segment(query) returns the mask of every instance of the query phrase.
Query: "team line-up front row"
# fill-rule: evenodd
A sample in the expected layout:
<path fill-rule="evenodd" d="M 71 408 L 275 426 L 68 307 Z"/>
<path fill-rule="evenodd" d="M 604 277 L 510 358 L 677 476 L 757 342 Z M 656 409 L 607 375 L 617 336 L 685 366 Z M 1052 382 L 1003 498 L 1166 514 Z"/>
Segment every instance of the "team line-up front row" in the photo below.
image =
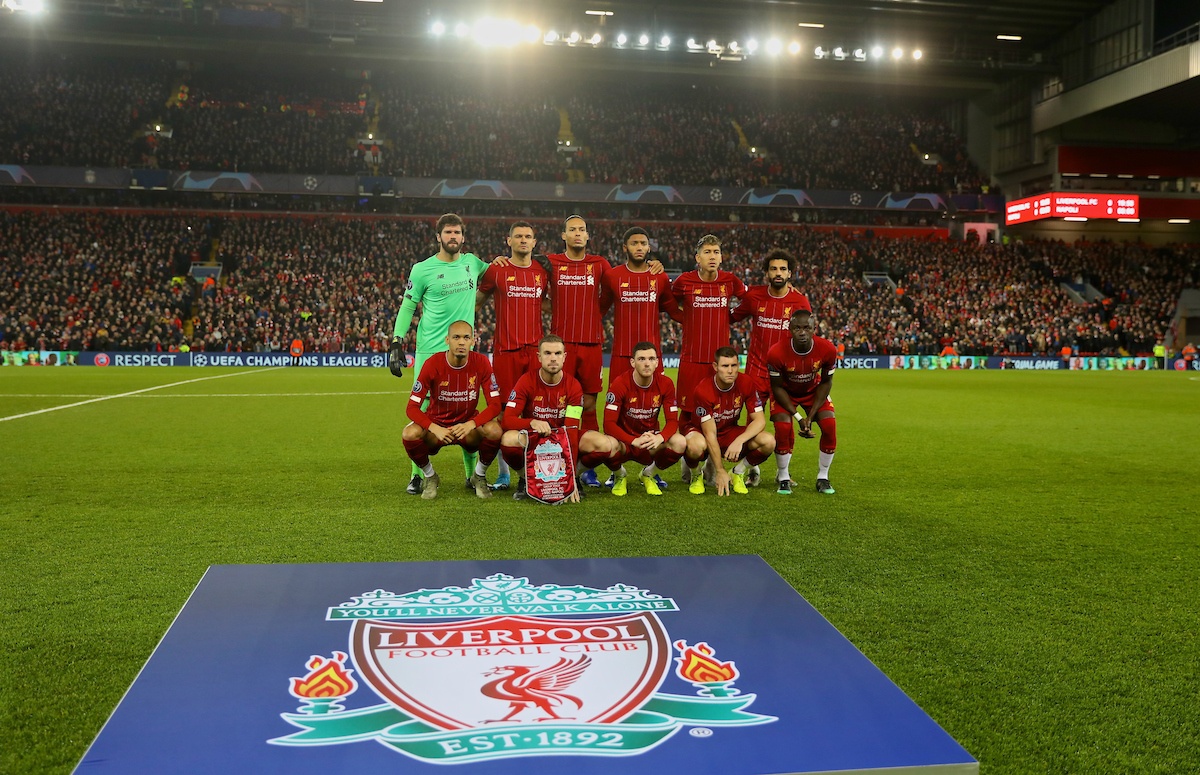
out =
<path fill-rule="evenodd" d="M 512 255 L 487 263 L 462 250 L 463 220 L 450 213 L 437 221 L 438 253 L 414 266 L 397 321 L 389 365 L 396 376 L 403 375 L 405 335 L 420 304 L 414 379 L 402 440 L 415 468 L 408 492 L 435 499 L 441 482 L 429 459 L 444 446 L 462 447 L 469 486 L 482 499 L 509 484 L 508 469 L 524 472 L 526 451 L 536 438 L 564 428 L 583 484 L 599 487 L 594 469 L 602 463 L 613 472 L 609 482 L 616 497 L 627 494 L 627 461 L 642 465 L 638 477 L 648 495 L 660 496 L 667 485 L 658 474 L 683 459 L 682 480 L 693 494 L 703 494 L 707 478 L 721 495 L 745 492 L 758 481 L 758 466 L 775 453 L 777 493 L 790 494 L 794 485 L 789 472 L 796 431 L 804 438 L 820 437 L 816 492 L 833 494 L 828 473 L 836 447 L 836 421 L 829 397 L 838 358 L 834 344 L 817 335 L 809 300 L 790 285 L 796 260 L 782 249 L 770 252 L 762 264 L 768 284 L 747 289 L 736 276 L 720 270 L 720 241 L 710 234 L 697 243 L 697 269 L 670 282 L 657 261 L 649 261 L 649 234 L 635 226 L 622 240 L 627 262 L 613 268 L 603 257 L 586 254 L 587 232 L 583 218 L 571 215 L 563 224 L 564 253 L 533 257 L 534 229 L 526 222 L 513 223 L 508 240 Z M 661 313 L 680 321 L 683 332 L 678 391 L 661 364 Z M 601 320 L 610 307 L 614 312 L 614 342 L 601 433 L 596 408 L 601 373 Z M 491 298 L 496 306 L 493 359 L 474 351 L 474 310 Z M 740 373 L 738 353 L 730 345 L 730 322 L 750 318 L 752 323 L 746 373 Z M 496 484 L 489 487 L 486 471 L 499 454 L 502 468 Z M 542 336 L 542 306 L 550 312 L 552 334 Z M 527 497 L 523 477 L 513 497 Z M 768 402 L 774 433 L 766 432 Z"/>

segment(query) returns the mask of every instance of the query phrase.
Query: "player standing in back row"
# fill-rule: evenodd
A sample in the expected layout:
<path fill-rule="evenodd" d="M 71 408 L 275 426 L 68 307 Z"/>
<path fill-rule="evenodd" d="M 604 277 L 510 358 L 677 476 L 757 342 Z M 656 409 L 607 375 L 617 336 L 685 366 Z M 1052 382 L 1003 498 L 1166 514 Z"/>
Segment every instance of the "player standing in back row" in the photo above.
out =
<path fill-rule="evenodd" d="M 389 368 L 396 377 L 402 376 L 405 357 L 404 341 L 419 304 L 421 312 L 416 334 L 414 372 L 419 375 L 425 360 L 435 353 L 447 351 L 446 339 L 451 322 L 462 320 L 474 327 L 476 292 L 479 277 L 489 265 L 474 254 L 461 252 L 465 237 L 464 222 L 458 214 L 448 213 L 437 219 L 435 230 L 439 249 L 435 254 L 417 263 L 411 268 L 404 296 L 397 317 L 389 353 Z M 414 462 L 407 492 L 414 495 L 422 493 L 421 469 Z M 475 467 L 476 453 L 463 450 L 463 463 L 468 486 Z"/>
<path fill-rule="evenodd" d="M 548 255 L 551 266 L 551 331 L 562 339 L 566 349 L 566 361 L 562 371 L 578 380 L 583 391 L 581 429 L 585 433 L 589 431 L 598 432 L 597 397 L 602 388 L 603 332 L 600 299 L 601 280 L 611 267 L 604 257 L 586 252 L 589 236 L 585 220 L 580 215 L 571 215 L 564 221 L 562 235 L 565 245 L 565 253 Z M 580 478 L 588 487 L 601 487 L 593 469 L 587 469 Z M 651 273 L 662 273 L 662 264 L 656 261 L 650 263 Z"/>
<path fill-rule="evenodd" d="M 746 286 L 732 273 L 720 270 L 722 255 L 720 239 L 710 233 L 699 240 L 696 247 L 697 269 L 680 275 L 673 283 L 672 290 L 682 312 L 682 338 L 680 362 L 676 383 L 681 425 L 686 424 L 692 412 L 694 391 L 697 384 L 713 376 L 713 353 L 720 348 L 729 346 L 731 341 L 731 301 L 746 295 Z"/>
<path fill-rule="evenodd" d="M 543 335 L 542 311 L 548 285 L 547 272 L 533 256 L 537 241 L 533 226 L 527 222 L 519 221 L 512 224 L 507 241 L 512 257 L 502 266 L 499 260 L 493 262 L 480 280 L 476 300 L 477 308 L 483 307 L 490 295 L 494 300 L 496 319 L 493 341 L 493 366 L 501 395 L 507 399 L 521 375 L 538 371 L 538 343 Z M 510 484 L 510 471 L 502 456 L 499 462 L 499 473 L 493 489 L 506 490 Z"/>
<path fill-rule="evenodd" d="M 734 323 L 750 318 L 751 326 L 745 373 L 751 378 L 763 404 L 767 406 L 771 396 L 771 386 L 766 364 L 767 353 L 776 343 L 788 340 L 791 315 L 795 310 L 811 310 L 809 298 L 791 286 L 796 264 L 795 258 L 785 250 L 775 248 L 764 257 L 762 268 L 768 284 L 751 286 L 731 317 Z M 792 422 L 788 420 L 774 423 L 776 463 L 782 454 L 790 456 L 794 448 L 795 438 Z M 756 466 L 746 479 L 751 486 L 757 485 L 759 477 Z M 780 466 L 782 480 L 791 480 L 786 466 Z"/>

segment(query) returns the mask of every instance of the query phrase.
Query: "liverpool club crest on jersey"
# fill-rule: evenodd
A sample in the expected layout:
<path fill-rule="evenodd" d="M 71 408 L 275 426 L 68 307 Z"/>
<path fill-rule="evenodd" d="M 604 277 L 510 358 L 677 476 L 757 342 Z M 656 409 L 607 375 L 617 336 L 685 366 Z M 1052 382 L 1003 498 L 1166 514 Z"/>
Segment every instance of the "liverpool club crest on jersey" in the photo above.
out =
<path fill-rule="evenodd" d="M 396 594 L 378 589 L 328 609 L 325 619 L 350 625 L 348 654 L 334 649 L 331 657 L 314 656 L 305 663 L 309 674 L 291 677 L 288 692 L 302 704 L 281 717 L 301 731 L 269 741 L 275 745 L 308 746 L 378 742 L 416 760 L 445 764 L 527 756 L 632 756 L 660 745 L 685 726 L 703 730 L 770 723 L 776 718 L 745 711 L 756 697 L 732 686 L 741 676 L 734 662 L 720 660 L 708 642 L 672 639 L 662 618 L 679 610 L 674 600 L 619 583 L 606 588 L 529 584 L 529 579 L 499 574 L 473 580 L 469 587 L 449 587 Z M 668 680 L 693 694 L 664 692 Z M 369 690 L 354 701 L 361 685 Z"/>

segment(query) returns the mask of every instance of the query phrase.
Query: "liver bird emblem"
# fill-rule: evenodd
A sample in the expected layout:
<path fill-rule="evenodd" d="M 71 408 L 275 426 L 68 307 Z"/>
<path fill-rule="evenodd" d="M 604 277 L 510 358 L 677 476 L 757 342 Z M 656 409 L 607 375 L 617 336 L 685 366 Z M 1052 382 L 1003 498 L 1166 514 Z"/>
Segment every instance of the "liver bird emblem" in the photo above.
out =
<path fill-rule="evenodd" d="M 498 666 L 483 674 L 487 677 L 500 676 L 481 687 L 481 693 L 488 697 L 508 702 L 511 710 L 504 718 L 489 720 L 482 723 L 492 723 L 512 721 L 522 712 L 532 708 L 540 709 L 544 716 L 533 719 L 538 721 L 569 720 L 573 717 L 559 716 L 555 709 L 564 706 L 569 700 L 577 709 L 582 707 L 582 700 L 563 691 L 571 686 L 591 664 L 591 658 L 586 654 L 574 660 L 563 657 L 553 664 L 540 669 L 516 665 Z"/>

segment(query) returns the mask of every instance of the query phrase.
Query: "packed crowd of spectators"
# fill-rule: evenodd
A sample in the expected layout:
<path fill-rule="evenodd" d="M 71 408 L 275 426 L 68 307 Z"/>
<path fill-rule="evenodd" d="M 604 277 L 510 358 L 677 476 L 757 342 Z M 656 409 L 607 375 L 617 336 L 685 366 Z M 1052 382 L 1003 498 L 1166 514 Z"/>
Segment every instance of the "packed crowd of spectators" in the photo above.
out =
<path fill-rule="evenodd" d="M 188 73 L 180 82 L 170 105 L 163 112 L 162 123 L 171 129 L 171 137 L 153 136 L 148 152 L 159 167 L 179 170 L 354 174 L 367 168 L 356 156 L 359 138 L 365 137 L 367 125 L 365 85 L 341 77 L 309 76 L 298 82 L 277 75 L 212 72 Z"/>
<path fill-rule="evenodd" d="M 640 84 L 620 87 L 588 81 L 545 91 L 384 74 L 367 81 L 332 72 L 253 72 L 228 68 L 180 70 L 172 62 L 89 59 L 20 60 L 0 58 L 0 164 L 165 168 L 179 170 L 589 182 L 613 184 L 768 186 L 832 189 L 979 193 L 988 182 L 968 158 L 964 143 L 939 116 L 940 106 L 850 95 L 765 94 L 747 87 Z M 361 142 L 368 133 L 378 136 L 380 157 Z"/>
<path fill-rule="evenodd" d="M 184 326 L 193 305 L 193 286 L 173 279 L 185 273 L 193 260 L 199 260 L 207 239 L 204 219 L 172 216 L 126 216 L 82 213 L 66 216 L 48 211 L 16 213 L 0 212 L 0 350 L 107 350 L 156 351 L 174 349 L 187 342 Z"/>
<path fill-rule="evenodd" d="M 140 166 L 142 159 L 137 147 L 140 129 L 162 109 L 166 99 L 165 67 L 157 63 L 143 65 L 103 60 L 85 62 L 64 60 L 34 63 L 21 59 L 3 58 L 0 67 L 0 164 L 113 167 Z"/>
<path fill-rule="evenodd" d="M 435 252 L 431 218 L 328 216 L 190 216 L 36 211 L 0 212 L 0 349 L 170 350 L 186 345 L 195 350 L 281 351 L 298 337 L 309 351 L 386 351 L 410 264 Z M 937 354 L 950 345 L 958 354 L 1057 353 L 1064 345 L 1104 355 L 1147 353 L 1167 330 L 1180 289 L 1200 282 L 1199 252 L 1180 246 L 1156 248 L 1136 244 L 1039 242 L 1005 245 L 954 241 L 874 238 L 866 229 L 847 236 L 801 226 L 664 223 L 651 225 L 653 253 L 673 275 L 694 268 L 694 247 L 701 234 L 713 232 L 723 240 L 724 268 L 749 284 L 762 284 L 761 256 L 778 245 L 798 256 L 795 284 L 812 299 L 822 334 L 861 354 Z M 465 247 L 487 259 L 503 251 L 508 219 L 469 219 Z M 590 250 L 621 263 L 620 236 L 629 222 L 592 222 Z M 204 287 L 184 276 L 192 263 L 212 257 L 224 264 L 220 281 Z M 559 221 L 538 222 L 541 252 L 562 250 Z M 487 306 L 478 320 L 479 349 L 488 352 L 494 317 Z M 664 351 L 678 352 L 681 330 L 664 318 Z M 1063 284 L 1104 294 L 1087 303 L 1064 289 Z M 745 349 L 748 328 L 735 327 L 735 345 Z M 883 274 L 888 281 L 868 282 L 865 272 Z"/>

